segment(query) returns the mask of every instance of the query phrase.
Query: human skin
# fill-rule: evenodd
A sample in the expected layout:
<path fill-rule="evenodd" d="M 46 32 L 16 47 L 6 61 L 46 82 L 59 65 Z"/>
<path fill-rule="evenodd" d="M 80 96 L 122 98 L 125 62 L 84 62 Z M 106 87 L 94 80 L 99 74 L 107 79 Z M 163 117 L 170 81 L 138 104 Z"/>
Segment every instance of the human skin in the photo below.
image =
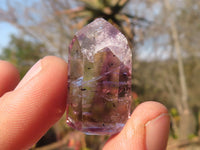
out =
<path fill-rule="evenodd" d="M 54 56 L 47 56 L 35 64 L 20 82 L 19 78 L 19 74 L 16 68 L 8 62 L 0 60 L 0 141 L 1 149 L 8 150 L 14 149 L 19 150 L 28 149 L 40 139 L 48 130 L 54 124 L 59 120 L 65 111 L 67 95 L 67 63 L 63 60 Z M 148 150 L 163 150 L 166 148 L 169 131 L 169 125 L 170 121 L 167 108 L 159 103 L 150 101 L 141 104 L 135 109 L 130 118 L 121 132 L 113 136 L 108 140 L 103 149 L 106 150 Z"/>

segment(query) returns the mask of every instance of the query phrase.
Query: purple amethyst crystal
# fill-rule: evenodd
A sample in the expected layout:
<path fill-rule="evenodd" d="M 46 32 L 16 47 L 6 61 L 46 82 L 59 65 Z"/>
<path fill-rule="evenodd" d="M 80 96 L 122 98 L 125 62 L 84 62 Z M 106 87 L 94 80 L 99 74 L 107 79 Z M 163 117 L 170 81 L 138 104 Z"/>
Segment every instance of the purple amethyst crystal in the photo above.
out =
<path fill-rule="evenodd" d="M 113 134 L 120 131 L 126 122 L 130 114 L 131 100 L 131 94 L 132 54 L 125 37 L 119 30 L 100 17 L 76 33 L 69 47 L 69 86 L 67 106 L 67 124 L 71 127 L 89 134 Z"/>

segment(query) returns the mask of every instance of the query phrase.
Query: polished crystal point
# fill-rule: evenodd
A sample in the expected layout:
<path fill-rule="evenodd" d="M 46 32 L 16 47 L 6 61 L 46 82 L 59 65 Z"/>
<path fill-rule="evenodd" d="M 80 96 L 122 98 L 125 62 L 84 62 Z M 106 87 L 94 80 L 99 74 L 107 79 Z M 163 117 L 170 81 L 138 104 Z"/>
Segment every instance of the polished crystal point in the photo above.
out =
<path fill-rule="evenodd" d="M 92 22 L 76 33 L 69 47 L 69 60 L 68 64 L 69 74 L 69 81 L 68 85 L 69 87 L 67 103 L 67 124 L 71 127 L 89 134 L 113 134 L 118 132 L 122 129 L 130 114 L 131 100 L 131 90 L 132 58 L 132 54 L 126 38 L 121 32 L 104 19 L 100 18 Z"/>

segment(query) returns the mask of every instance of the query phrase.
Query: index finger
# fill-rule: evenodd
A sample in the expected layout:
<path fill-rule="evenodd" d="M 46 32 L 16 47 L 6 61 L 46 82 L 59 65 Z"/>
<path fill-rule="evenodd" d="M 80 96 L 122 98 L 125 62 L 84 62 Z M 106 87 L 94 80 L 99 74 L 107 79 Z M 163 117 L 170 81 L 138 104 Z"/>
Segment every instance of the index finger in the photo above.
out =
<path fill-rule="evenodd" d="M 10 63 L 9 62 L 0 60 L 0 97 L 5 93 L 14 89 L 18 83 L 20 79 L 18 70 Z"/>

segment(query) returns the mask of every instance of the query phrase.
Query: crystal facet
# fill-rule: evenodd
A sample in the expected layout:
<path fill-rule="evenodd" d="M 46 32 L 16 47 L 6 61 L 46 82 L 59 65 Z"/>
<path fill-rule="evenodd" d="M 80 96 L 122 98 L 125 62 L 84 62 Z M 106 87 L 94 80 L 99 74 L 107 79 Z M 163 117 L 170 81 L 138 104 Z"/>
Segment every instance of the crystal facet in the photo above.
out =
<path fill-rule="evenodd" d="M 69 47 L 69 64 L 68 68 L 69 74 L 69 81 L 68 86 L 69 86 L 67 106 L 67 124 L 71 127 L 89 134 L 113 134 L 120 131 L 126 122 L 130 114 L 131 100 L 131 94 L 132 54 L 126 38 L 120 31 L 103 19 L 99 18 L 92 22 L 76 33 Z"/>

